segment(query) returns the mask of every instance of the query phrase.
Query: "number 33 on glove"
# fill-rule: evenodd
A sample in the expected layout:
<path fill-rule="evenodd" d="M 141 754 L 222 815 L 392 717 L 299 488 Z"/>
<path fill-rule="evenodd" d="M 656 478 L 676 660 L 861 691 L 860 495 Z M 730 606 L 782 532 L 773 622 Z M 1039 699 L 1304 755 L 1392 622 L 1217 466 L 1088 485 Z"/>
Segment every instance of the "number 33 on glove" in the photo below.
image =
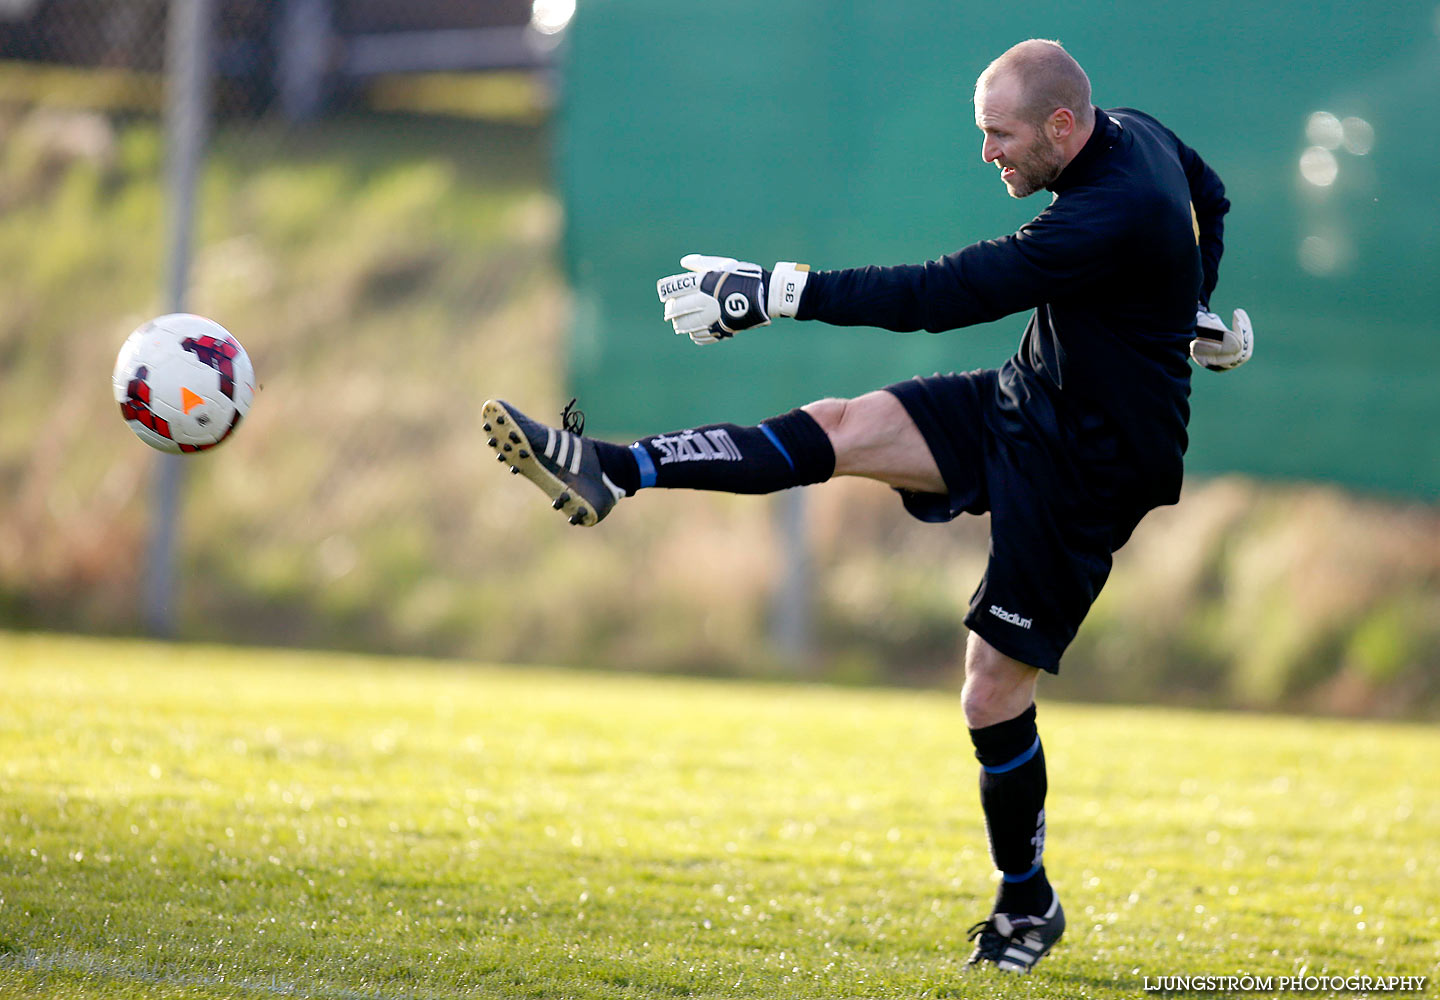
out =
<path fill-rule="evenodd" d="M 676 334 L 688 335 L 697 345 L 707 345 L 732 336 L 738 331 L 769 324 L 771 317 L 795 316 L 809 270 L 808 265 L 785 262 L 777 263 L 773 272 L 752 263 L 738 261 L 734 258 L 701 254 L 688 254 L 680 260 L 685 272 L 659 279 L 656 292 L 664 305 L 664 319 L 672 323 Z"/>

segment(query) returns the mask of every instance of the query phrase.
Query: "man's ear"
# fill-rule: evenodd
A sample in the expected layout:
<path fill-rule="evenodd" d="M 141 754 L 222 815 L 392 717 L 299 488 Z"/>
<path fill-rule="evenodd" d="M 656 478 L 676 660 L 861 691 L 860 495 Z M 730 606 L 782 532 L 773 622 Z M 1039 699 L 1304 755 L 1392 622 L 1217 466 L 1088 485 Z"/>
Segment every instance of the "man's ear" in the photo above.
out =
<path fill-rule="evenodd" d="M 1069 108 L 1059 108 L 1050 115 L 1047 125 L 1050 131 L 1050 137 L 1057 140 L 1062 139 L 1073 131 L 1075 126 L 1075 115 Z"/>

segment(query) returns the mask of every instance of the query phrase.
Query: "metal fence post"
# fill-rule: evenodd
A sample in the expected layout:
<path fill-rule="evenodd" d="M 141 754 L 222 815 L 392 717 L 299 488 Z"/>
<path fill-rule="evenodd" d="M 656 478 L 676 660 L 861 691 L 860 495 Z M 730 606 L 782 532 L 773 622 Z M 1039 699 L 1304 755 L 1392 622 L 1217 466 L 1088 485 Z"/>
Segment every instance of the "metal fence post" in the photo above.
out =
<path fill-rule="evenodd" d="M 196 191 L 207 136 L 210 99 L 210 40 L 212 21 L 212 0 L 170 0 L 167 31 L 165 117 L 167 217 L 165 291 L 167 312 L 186 311 L 196 204 Z M 184 465 L 181 455 L 160 455 L 158 462 L 144 598 L 144 619 L 147 630 L 153 635 L 168 636 L 175 634 L 175 542 L 180 516 L 180 490 Z"/>
<path fill-rule="evenodd" d="M 791 668 L 808 670 L 814 658 L 812 564 L 807 526 L 805 489 L 789 489 L 777 495 L 775 508 L 776 530 L 780 537 L 782 568 L 780 588 L 776 598 L 771 626 L 773 643 Z"/>
<path fill-rule="evenodd" d="M 278 48 L 277 71 L 280 104 L 287 119 L 292 123 L 312 120 L 322 113 L 326 100 L 334 29 L 333 4 L 328 0 L 283 0 L 276 39 Z"/>

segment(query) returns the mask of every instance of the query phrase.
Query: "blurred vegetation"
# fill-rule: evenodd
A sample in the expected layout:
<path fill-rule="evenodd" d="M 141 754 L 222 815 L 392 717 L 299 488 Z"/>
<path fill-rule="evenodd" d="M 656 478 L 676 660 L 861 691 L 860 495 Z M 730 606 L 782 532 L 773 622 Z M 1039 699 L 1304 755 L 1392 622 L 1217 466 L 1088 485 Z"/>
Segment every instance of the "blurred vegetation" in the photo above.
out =
<path fill-rule="evenodd" d="M 818 649 L 809 663 L 790 663 L 768 643 L 767 616 L 782 577 L 772 502 L 708 494 L 642 493 L 597 531 L 575 531 L 487 458 L 474 416 L 485 396 L 503 396 L 540 415 L 559 412 L 568 303 L 557 262 L 562 218 L 548 179 L 548 133 L 535 126 L 372 116 L 330 120 L 297 132 L 255 123 L 226 126 L 211 145 L 190 308 L 224 322 L 250 350 L 262 388 L 242 430 L 219 451 L 187 460 L 179 630 L 191 638 L 748 676 L 805 676 L 844 683 L 956 684 L 964 607 L 986 560 L 984 519 L 937 527 L 911 521 L 883 486 L 842 481 L 810 491 Z M 155 124 L 74 112 L 0 112 L 0 435 L 0 626 L 126 634 L 136 628 L 155 457 L 119 421 L 107 382 L 117 348 L 132 327 L 163 309 L 161 143 Z M 1333 488 L 1221 480 L 1191 484 L 1181 505 L 1152 514 L 1129 545 L 1050 693 L 1093 699 L 1152 700 L 1380 715 L 1434 714 L 1440 707 L 1440 509 L 1353 497 Z M 656 316 L 656 350 L 674 347 Z"/>

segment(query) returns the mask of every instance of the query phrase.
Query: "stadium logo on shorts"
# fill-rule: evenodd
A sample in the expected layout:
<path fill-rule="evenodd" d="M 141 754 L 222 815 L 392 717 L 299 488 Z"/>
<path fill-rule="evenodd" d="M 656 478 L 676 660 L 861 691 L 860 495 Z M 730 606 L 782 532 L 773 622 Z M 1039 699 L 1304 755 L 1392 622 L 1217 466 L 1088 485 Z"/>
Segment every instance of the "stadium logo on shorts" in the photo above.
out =
<path fill-rule="evenodd" d="M 1031 618 L 1025 618 L 1016 613 L 1010 612 L 996 605 L 991 605 L 988 610 L 994 617 L 1011 624 L 1026 629 L 1030 629 L 1033 623 Z"/>

